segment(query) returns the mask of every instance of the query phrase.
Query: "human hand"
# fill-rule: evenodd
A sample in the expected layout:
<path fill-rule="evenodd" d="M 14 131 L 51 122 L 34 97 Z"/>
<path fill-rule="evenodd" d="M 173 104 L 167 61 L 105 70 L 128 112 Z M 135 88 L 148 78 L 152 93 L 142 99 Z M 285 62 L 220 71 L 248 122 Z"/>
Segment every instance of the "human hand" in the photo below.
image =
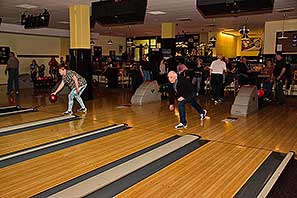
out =
<path fill-rule="evenodd" d="M 180 102 L 184 100 L 184 98 L 183 97 L 179 97 L 177 100 Z"/>
<path fill-rule="evenodd" d="M 174 109 L 174 105 L 170 105 L 169 108 L 170 111 L 173 111 Z"/>

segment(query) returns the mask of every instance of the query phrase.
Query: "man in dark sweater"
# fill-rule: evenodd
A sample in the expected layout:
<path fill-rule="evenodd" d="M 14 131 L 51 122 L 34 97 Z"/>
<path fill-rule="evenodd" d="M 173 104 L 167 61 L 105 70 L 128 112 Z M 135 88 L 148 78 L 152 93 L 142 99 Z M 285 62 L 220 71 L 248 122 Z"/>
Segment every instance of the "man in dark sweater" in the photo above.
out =
<path fill-rule="evenodd" d="M 169 98 L 170 104 L 169 108 L 172 112 L 174 109 L 174 101 L 176 96 L 178 103 L 178 108 L 180 119 L 180 123 L 174 127 L 177 129 L 187 128 L 187 125 L 185 107 L 186 103 L 190 103 L 197 111 L 200 114 L 201 120 L 204 120 L 206 115 L 207 111 L 200 106 L 196 101 L 194 97 L 195 95 L 195 89 L 191 82 L 183 77 L 184 76 L 178 76 L 176 72 L 172 71 L 168 72 L 168 77 L 169 81 L 172 85 L 169 90 Z"/>
<path fill-rule="evenodd" d="M 275 67 L 273 73 L 272 80 L 276 81 L 275 82 L 275 95 L 276 99 L 279 103 L 281 105 L 285 103 L 285 97 L 283 91 L 283 87 L 285 78 L 286 70 L 286 63 L 284 59 L 283 60 L 283 56 L 281 53 L 277 53 L 275 57 L 276 61 Z"/>

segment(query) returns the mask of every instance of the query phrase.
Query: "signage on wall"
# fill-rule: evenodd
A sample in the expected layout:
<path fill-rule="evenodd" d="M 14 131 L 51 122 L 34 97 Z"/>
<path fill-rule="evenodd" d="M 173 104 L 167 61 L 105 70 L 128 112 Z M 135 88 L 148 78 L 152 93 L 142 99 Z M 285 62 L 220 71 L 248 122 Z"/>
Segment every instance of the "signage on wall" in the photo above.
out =
<path fill-rule="evenodd" d="M 280 51 L 284 53 L 296 53 L 297 51 L 297 31 L 286 31 L 285 34 L 287 38 L 288 39 L 278 39 L 282 34 L 282 32 L 277 32 L 276 35 L 276 43 L 275 50 L 278 51 Z M 282 48 L 283 49 L 279 50 L 279 46 L 282 46 Z"/>
<path fill-rule="evenodd" d="M 292 39 L 292 46 L 295 47 L 297 46 L 297 34 L 293 34 Z"/>

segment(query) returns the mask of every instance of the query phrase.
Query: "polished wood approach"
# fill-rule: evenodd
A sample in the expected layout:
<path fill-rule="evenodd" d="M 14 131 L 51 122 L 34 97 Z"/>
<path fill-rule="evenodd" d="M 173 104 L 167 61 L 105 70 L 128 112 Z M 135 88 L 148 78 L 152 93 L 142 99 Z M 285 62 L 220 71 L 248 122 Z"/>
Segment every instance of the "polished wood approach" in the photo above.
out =
<path fill-rule="evenodd" d="M 229 145 L 223 143 L 211 142 L 191 153 L 180 160 L 137 184 L 118 195 L 117 197 L 141 197 L 145 198 L 154 197 L 202 197 L 208 198 L 233 197 L 242 184 L 246 182 L 249 177 L 254 171 L 265 159 L 269 155 L 269 151 L 239 146 Z"/>
<path fill-rule="evenodd" d="M 118 197 L 200 197 L 230 197 L 239 189 L 268 155 L 272 151 L 286 152 L 291 151 L 297 152 L 297 126 L 296 119 L 297 115 L 296 98 L 289 98 L 289 103 L 283 106 L 272 105 L 264 107 L 251 116 L 238 118 L 235 122 L 222 122 L 223 119 L 229 116 L 232 102 L 232 98 L 227 98 L 223 104 L 214 105 L 207 97 L 199 97 L 200 102 L 208 111 L 208 118 L 202 122 L 196 111 L 187 105 L 187 112 L 188 128 L 181 130 L 173 129 L 179 120 L 177 110 L 170 112 L 168 108 L 168 103 L 163 101 L 144 105 L 127 107 L 121 105 L 128 104 L 131 93 L 125 89 L 99 89 L 94 91 L 95 99 L 86 102 L 88 113 L 84 114 L 78 113 L 82 119 L 38 129 L 0 137 L 0 155 L 6 154 L 52 141 L 79 134 L 113 124 L 126 123 L 133 128 L 124 131 L 48 154 L 0 169 L 0 197 L 29 197 L 57 185 L 161 141 L 174 135 L 196 134 L 212 141 L 204 146 L 158 172 L 121 193 Z M 67 100 L 66 96 L 59 96 L 58 102 L 53 104 L 49 103 L 47 95 L 32 96 L 32 91 L 22 92 L 16 99 L 17 104 L 26 107 L 40 105 L 39 112 L 29 113 L 0 118 L 0 127 L 43 119 L 61 115 L 66 108 Z M 0 95 L 1 106 L 9 106 L 6 94 L 5 96 L 2 91 Z M 74 110 L 78 108 L 76 102 Z"/>

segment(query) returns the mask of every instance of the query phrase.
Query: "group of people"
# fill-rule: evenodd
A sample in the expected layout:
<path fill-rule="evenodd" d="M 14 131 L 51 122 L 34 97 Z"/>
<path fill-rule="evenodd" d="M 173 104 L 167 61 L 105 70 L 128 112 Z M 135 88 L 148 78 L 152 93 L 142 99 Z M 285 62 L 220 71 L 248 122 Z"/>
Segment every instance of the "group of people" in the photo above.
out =
<path fill-rule="evenodd" d="M 46 65 L 42 64 L 39 66 L 36 61 L 37 60 L 33 59 L 31 64 L 30 65 L 30 71 L 31 79 L 33 83 L 36 81 L 37 77 L 44 77 L 45 75 L 45 66 Z"/>

